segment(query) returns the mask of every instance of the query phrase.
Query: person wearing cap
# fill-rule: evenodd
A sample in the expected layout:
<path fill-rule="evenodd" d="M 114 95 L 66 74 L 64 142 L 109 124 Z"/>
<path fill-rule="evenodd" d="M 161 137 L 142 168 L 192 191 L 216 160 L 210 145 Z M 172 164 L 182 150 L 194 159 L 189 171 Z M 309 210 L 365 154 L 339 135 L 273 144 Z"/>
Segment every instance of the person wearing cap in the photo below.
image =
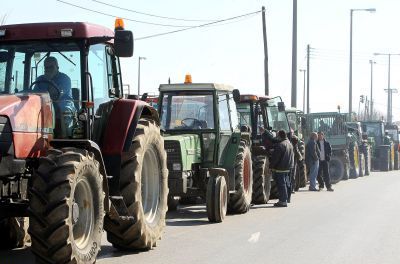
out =
<path fill-rule="evenodd" d="M 273 150 L 272 154 L 270 158 L 270 167 L 272 171 L 272 176 L 278 187 L 279 198 L 278 202 L 273 205 L 276 207 L 287 207 L 287 203 L 290 202 L 291 189 L 291 185 L 289 173 L 294 167 L 294 155 L 292 143 L 288 139 L 285 130 L 279 130 L 277 136 L 277 142 L 273 144 Z"/>
<path fill-rule="evenodd" d="M 330 179 L 329 168 L 329 164 L 330 158 L 332 154 L 332 149 L 330 143 L 324 138 L 324 134 L 321 130 L 318 133 L 318 146 L 320 154 L 319 157 L 319 165 L 318 176 L 317 178 L 319 186 L 319 190 L 320 190 L 324 189 L 324 185 L 325 185 L 328 191 L 332 192 L 334 191 L 332 188 Z"/>
<path fill-rule="evenodd" d="M 48 92 L 55 106 L 56 118 L 56 122 L 55 133 L 58 138 L 67 138 L 72 136 L 73 120 L 73 116 L 75 115 L 76 111 L 73 101 L 71 85 L 71 79 L 65 74 L 59 71 L 58 61 L 55 57 L 49 56 L 44 60 L 44 74 L 38 77 L 35 82 L 36 83 L 32 91 L 41 93 Z"/>
<path fill-rule="evenodd" d="M 319 191 L 316 187 L 316 181 L 318 173 L 319 167 L 319 149 L 317 146 L 317 141 L 318 137 L 317 133 L 313 132 L 312 132 L 306 146 L 306 150 L 305 155 L 306 165 L 308 168 L 309 172 L 309 176 L 310 182 L 309 191 Z"/>

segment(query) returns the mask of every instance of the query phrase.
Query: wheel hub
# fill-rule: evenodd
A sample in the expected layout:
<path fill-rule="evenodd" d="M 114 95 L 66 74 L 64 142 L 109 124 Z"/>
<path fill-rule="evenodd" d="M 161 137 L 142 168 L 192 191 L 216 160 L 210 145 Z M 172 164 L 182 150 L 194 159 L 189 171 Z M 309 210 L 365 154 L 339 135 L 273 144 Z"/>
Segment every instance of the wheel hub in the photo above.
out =
<path fill-rule="evenodd" d="M 79 218 L 79 206 L 75 201 L 72 206 L 72 218 L 73 224 L 76 224 L 78 222 Z"/>

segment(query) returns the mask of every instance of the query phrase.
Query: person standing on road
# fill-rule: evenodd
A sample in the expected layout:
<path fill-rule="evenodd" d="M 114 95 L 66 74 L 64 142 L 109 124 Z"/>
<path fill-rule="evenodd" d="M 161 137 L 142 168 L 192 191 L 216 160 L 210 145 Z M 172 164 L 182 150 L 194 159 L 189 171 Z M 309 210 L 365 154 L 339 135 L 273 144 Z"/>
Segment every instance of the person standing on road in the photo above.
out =
<path fill-rule="evenodd" d="M 327 190 L 332 192 L 334 191 L 331 186 L 329 171 L 329 164 L 330 158 L 332 154 L 332 151 L 330 143 L 324 138 L 324 134 L 322 131 L 318 132 L 318 147 L 320 152 L 319 159 L 319 165 L 318 176 L 317 178 L 319 186 L 319 190 L 320 190 L 324 189 L 324 183 L 327 189 Z"/>
<path fill-rule="evenodd" d="M 270 159 L 270 167 L 272 170 L 274 180 L 278 187 L 279 201 L 273 205 L 276 207 L 287 207 L 287 203 L 290 202 L 291 188 L 290 177 L 289 175 L 290 171 L 294 166 L 294 155 L 292 143 L 288 139 L 285 131 L 280 130 L 277 135 L 279 141 L 273 145 L 273 151 L 272 155 Z"/>
<path fill-rule="evenodd" d="M 317 142 L 316 142 L 318 137 L 317 133 L 313 132 L 312 132 L 306 146 L 306 165 L 309 169 L 309 176 L 310 182 L 309 191 L 319 191 L 316 187 L 316 181 L 318 173 L 319 165 L 319 150 L 317 146 Z"/>

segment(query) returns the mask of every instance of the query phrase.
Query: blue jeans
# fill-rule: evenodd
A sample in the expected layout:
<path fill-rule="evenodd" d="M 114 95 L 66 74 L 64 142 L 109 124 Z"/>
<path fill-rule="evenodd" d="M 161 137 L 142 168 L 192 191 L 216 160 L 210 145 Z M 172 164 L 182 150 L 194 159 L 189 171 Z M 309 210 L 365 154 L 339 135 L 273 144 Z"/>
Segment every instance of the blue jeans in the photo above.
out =
<path fill-rule="evenodd" d="M 286 203 L 288 200 L 288 186 L 290 186 L 290 183 L 289 172 L 279 172 L 273 171 L 273 178 L 278 188 L 279 197 L 279 201 L 282 202 Z"/>
<path fill-rule="evenodd" d="M 314 160 L 311 164 L 309 172 L 310 180 L 310 189 L 316 189 L 316 180 L 318 175 L 319 165 L 319 160 L 315 161 Z"/>

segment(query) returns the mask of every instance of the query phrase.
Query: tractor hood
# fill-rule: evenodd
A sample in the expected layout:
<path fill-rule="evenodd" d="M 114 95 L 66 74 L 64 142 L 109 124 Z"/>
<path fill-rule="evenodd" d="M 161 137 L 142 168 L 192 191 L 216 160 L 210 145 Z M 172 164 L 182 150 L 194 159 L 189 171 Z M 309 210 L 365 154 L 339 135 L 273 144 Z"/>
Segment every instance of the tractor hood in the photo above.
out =
<path fill-rule="evenodd" d="M 0 116 L 8 116 L 13 132 L 36 132 L 49 131 L 53 124 L 52 115 L 52 107 L 50 98 L 48 94 L 18 94 L 14 95 L 4 95 L 0 96 Z"/>
<path fill-rule="evenodd" d="M 8 138 L 7 140 L 8 144 L 12 144 L 8 140 L 12 140 L 14 148 L 14 154 L 16 158 L 36 157 L 40 155 L 48 148 L 48 141 L 52 136 L 53 119 L 52 110 L 52 103 L 48 94 L 16 94 L 14 95 L 0 95 L 0 118 L 4 124 L 0 125 L 0 128 L 9 127 L 5 130 L 0 132 L 4 134 L 2 139 Z M 5 137 L 6 133 L 11 133 L 12 135 Z"/>
<path fill-rule="evenodd" d="M 180 135 L 164 135 L 165 149 L 167 153 L 168 167 L 169 170 L 180 170 L 184 171 L 188 170 L 192 170 L 192 164 L 197 163 L 201 163 L 201 143 L 199 135 L 193 134 L 184 134 Z M 181 164 L 181 169 L 177 169 L 179 168 L 178 162 Z"/>

